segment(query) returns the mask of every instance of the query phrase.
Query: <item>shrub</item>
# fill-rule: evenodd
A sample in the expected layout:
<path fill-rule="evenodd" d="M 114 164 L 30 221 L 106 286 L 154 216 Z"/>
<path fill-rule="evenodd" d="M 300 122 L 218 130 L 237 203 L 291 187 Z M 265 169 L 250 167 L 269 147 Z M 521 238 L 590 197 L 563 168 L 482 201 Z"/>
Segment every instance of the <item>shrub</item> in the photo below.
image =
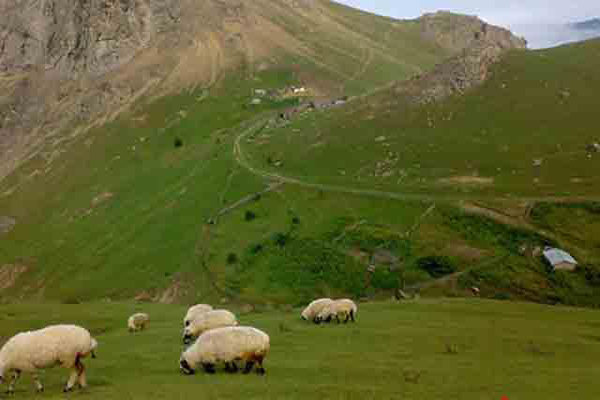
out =
<path fill-rule="evenodd" d="M 238 261 L 238 256 L 234 253 L 229 253 L 227 257 L 227 264 L 232 265 L 232 264 L 236 264 Z"/>
<path fill-rule="evenodd" d="M 300 223 L 300 219 L 297 217 L 293 217 L 292 222 L 293 225 L 299 225 Z"/>
<path fill-rule="evenodd" d="M 255 255 L 256 254 L 260 253 L 263 249 L 264 248 L 262 244 L 257 244 L 253 246 L 252 246 L 250 250 L 251 254 Z"/>
<path fill-rule="evenodd" d="M 437 278 L 445 276 L 453 273 L 457 271 L 449 257 L 443 256 L 432 256 L 426 257 L 417 260 L 417 267 L 429 273 L 433 278 Z"/>
<path fill-rule="evenodd" d="M 273 240 L 274 244 L 280 247 L 285 247 L 289 239 L 289 237 L 287 234 L 281 233 L 277 233 L 273 235 Z"/>
<path fill-rule="evenodd" d="M 372 276 L 371 283 L 373 287 L 378 289 L 389 290 L 398 288 L 400 281 L 400 270 L 391 270 L 388 268 L 377 268 Z"/>
<path fill-rule="evenodd" d="M 181 148 L 183 146 L 183 142 L 181 138 L 177 137 L 174 140 L 174 147 L 177 148 Z"/>
<path fill-rule="evenodd" d="M 496 293 L 493 297 L 494 300 L 498 300 L 505 301 L 512 299 L 511 298 L 510 294 L 501 292 L 502 293 Z"/>
<path fill-rule="evenodd" d="M 582 265 L 578 267 L 577 271 L 584 276 L 586 280 L 590 285 L 595 286 L 600 286 L 600 269 L 594 266 L 590 265 Z"/>
<path fill-rule="evenodd" d="M 249 210 L 248 209 L 245 213 L 245 220 L 249 222 L 250 221 L 254 221 L 252 220 L 256 219 L 256 214 L 253 212 Z"/>

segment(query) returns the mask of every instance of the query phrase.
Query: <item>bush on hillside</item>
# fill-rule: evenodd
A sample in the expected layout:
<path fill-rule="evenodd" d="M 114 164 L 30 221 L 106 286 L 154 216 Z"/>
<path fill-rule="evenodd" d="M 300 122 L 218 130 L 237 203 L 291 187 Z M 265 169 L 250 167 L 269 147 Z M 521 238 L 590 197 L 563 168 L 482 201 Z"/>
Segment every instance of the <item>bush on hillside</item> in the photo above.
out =
<path fill-rule="evenodd" d="M 428 257 L 420 258 L 417 262 L 417 267 L 429 273 L 433 278 L 437 278 L 445 276 L 453 273 L 457 271 L 457 269 L 449 257 L 443 256 L 432 256 Z"/>
<path fill-rule="evenodd" d="M 600 269 L 592 265 L 586 264 L 578 267 L 577 272 L 583 275 L 585 279 L 589 284 L 593 286 L 600 287 Z"/>
<path fill-rule="evenodd" d="M 233 253 L 229 253 L 227 257 L 227 264 L 232 265 L 232 264 L 236 264 L 238 262 L 238 258 L 237 254 Z"/>
<path fill-rule="evenodd" d="M 373 274 L 371 279 L 371 283 L 374 288 L 384 290 L 390 290 L 399 288 L 400 281 L 401 271 L 397 269 L 395 270 L 390 270 L 390 268 L 377 268 Z"/>
<path fill-rule="evenodd" d="M 174 140 L 174 146 L 175 148 L 179 148 L 183 147 L 183 140 L 181 138 L 177 137 Z"/>
<path fill-rule="evenodd" d="M 256 214 L 253 212 L 249 210 L 248 209 L 245 213 L 245 221 L 249 222 L 250 221 L 254 221 L 252 220 L 256 219 Z"/>
<path fill-rule="evenodd" d="M 280 247 L 285 247 L 285 246 L 290 238 L 289 235 L 279 232 L 273 235 L 273 240 L 274 244 Z"/>

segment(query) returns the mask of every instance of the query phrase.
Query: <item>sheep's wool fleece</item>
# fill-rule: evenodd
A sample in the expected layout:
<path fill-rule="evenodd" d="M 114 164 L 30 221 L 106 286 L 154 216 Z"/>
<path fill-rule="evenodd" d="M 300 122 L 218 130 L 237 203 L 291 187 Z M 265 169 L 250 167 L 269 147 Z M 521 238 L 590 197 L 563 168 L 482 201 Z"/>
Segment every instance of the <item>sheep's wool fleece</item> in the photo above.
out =
<path fill-rule="evenodd" d="M 315 300 L 308 305 L 303 311 L 301 315 L 307 320 L 311 320 L 315 318 L 322 310 L 333 302 L 333 300 L 329 298 L 323 298 Z"/>
<path fill-rule="evenodd" d="M 149 314 L 139 313 L 131 316 L 128 321 L 128 326 L 133 329 L 137 328 L 143 324 L 149 321 Z"/>
<path fill-rule="evenodd" d="M 235 315 L 229 311 L 225 310 L 214 310 L 202 314 L 194 319 L 189 326 L 185 328 L 184 332 L 186 335 L 197 336 L 208 330 L 217 328 L 234 326 L 238 325 L 237 319 Z"/>
<path fill-rule="evenodd" d="M 96 347 L 97 343 L 86 329 L 72 325 L 57 325 L 35 331 L 20 333 L 10 339 L 4 346 L 0 352 L 0 364 L 5 363 L 6 367 L 27 372 L 32 372 L 36 370 L 51 367 L 59 363 L 66 368 L 73 368 L 78 356 L 85 357 Z"/>
<path fill-rule="evenodd" d="M 205 313 L 213 310 L 213 307 L 209 305 L 205 304 L 198 304 L 189 308 L 184 319 L 184 325 L 187 321 L 191 321 L 193 320 L 199 316 Z"/>
<path fill-rule="evenodd" d="M 346 299 L 342 299 L 334 301 L 322 309 L 318 315 L 322 319 L 328 318 L 329 316 L 333 316 L 343 314 L 350 314 L 352 311 L 355 315 L 357 311 L 357 306 L 352 300 Z"/>
<path fill-rule="evenodd" d="M 200 363 L 208 363 L 229 362 L 238 359 L 244 359 L 251 355 L 255 355 L 266 356 L 270 348 L 270 340 L 267 334 L 255 328 L 249 327 L 225 327 L 211 330 L 202 334 L 194 344 L 184 352 L 182 357 L 194 366 Z"/>

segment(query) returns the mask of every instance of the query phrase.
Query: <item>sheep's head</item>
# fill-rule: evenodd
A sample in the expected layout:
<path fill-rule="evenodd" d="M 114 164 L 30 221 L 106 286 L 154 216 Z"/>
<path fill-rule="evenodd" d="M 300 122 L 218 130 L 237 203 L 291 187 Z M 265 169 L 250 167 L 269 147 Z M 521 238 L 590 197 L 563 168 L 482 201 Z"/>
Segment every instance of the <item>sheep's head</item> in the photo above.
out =
<path fill-rule="evenodd" d="M 192 343 L 195 337 L 195 336 L 191 328 L 189 326 L 185 328 L 183 334 L 183 343 L 186 345 L 188 345 Z"/>
<path fill-rule="evenodd" d="M 187 375 L 191 375 L 195 374 L 195 370 L 193 369 L 183 355 L 180 360 L 180 370 L 183 374 Z"/>
<path fill-rule="evenodd" d="M 301 315 L 301 319 L 305 321 L 309 320 L 307 310 L 303 310 L 305 311 L 302 311 Z"/>

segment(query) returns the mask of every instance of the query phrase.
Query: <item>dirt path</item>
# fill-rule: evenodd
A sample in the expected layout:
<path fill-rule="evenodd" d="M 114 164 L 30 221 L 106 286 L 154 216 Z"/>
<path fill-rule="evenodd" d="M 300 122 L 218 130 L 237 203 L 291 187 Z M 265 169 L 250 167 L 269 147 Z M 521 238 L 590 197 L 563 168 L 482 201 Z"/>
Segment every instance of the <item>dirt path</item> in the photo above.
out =
<path fill-rule="evenodd" d="M 328 192 L 334 192 L 365 196 L 394 200 L 432 201 L 451 203 L 481 200 L 489 200 L 493 201 L 506 200 L 506 196 L 501 197 L 452 195 L 440 196 L 422 194 L 393 192 L 355 188 L 343 186 L 309 182 L 256 168 L 249 162 L 243 152 L 242 141 L 266 125 L 268 119 L 261 119 L 240 133 L 235 139 L 233 152 L 235 160 L 243 167 L 253 174 L 268 180 L 272 180 Z M 522 201 L 530 203 L 544 202 L 559 203 L 582 201 L 600 201 L 600 197 L 592 196 L 556 197 L 550 196 L 542 197 L 510 197 L 511 201 Z M 498 213 L 490 209 L 483 208 L 467 202 L 463 209 L 468 212 L 483 214 L 500 222 L 521 227 L 532 228 L 532 224 L 518 223 L 506 215 Z"/>
<path fill-rule="evenodd" d="M 252 194 L 244 197 L 238 201 L 224 208 L 217 212 L 215 216 L 211 218 L 211 222 L 217 223 L 219 218 L 245 205 L 258 200 L 261 196 L 276 190 L 282 186 L 284 182 L 276 182 L 271 184 L 265 189 L 257 193 Z"/>
<path fill-rule="evenodd" d="M 465 212 L 470 214 L 483 216 L 505 225 L 538 233 L 540 235 L 553 240 L 560 244 L 562 240 L 553 233 L 540 228 L 531 223 L 524 218 L 515 217 L 502 213 L 497 210 L 469 201 L 460 201 L 460 208 Z"/>

